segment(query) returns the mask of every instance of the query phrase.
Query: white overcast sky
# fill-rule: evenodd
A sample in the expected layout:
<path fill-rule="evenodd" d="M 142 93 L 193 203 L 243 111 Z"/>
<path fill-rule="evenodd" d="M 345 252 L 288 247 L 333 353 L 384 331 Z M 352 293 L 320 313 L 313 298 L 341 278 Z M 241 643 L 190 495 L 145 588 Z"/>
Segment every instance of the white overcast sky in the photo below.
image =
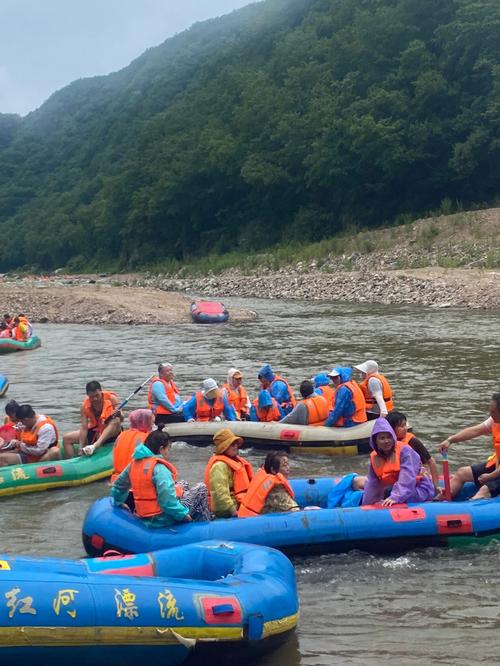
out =
<path fill-rule="evenodd" d="M 79 78 L 105 74 L 122 68 L 148 48 L 159 44 L 169 37 L 189 27 L 194 23 L 225 14 L 249 4 L 252 0 L 0 0 L 0 113 L 17 113 L 24 115 L 42 104 L 52 93 Z"/>

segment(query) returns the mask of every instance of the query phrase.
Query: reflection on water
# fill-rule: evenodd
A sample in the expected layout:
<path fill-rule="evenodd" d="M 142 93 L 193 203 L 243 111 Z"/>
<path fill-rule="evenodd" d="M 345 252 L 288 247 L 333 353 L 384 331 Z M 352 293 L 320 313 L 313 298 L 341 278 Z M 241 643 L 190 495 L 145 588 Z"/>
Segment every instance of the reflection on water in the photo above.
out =
<path fill-rule="evenodd" d="M 374 357 L 395 387 L 397 406 L 409 415 L 415 431 L 432 450 L 445 437 L 461 427 L 483 419 L 490 394 L 500 388 L 498 373 L 500 315 L 454 310 L 225 299 L 228 306 L 239 305 L 258 311 L 258 321 L 217 326 L 184 325 L 165 327 L 36 326 L 44 344 L 41 350 L 1 357 L 0 373 L 8 375 L 11 385 L 7 398 L 31 402 L 38 411 L 52 415 L 62 431 L 76 427 L 85 383 L 95 378 L 124 397 L 153 373 L 158 362 L 168 360 L 175 364 L 178 385 L 187 393 L 196 389 L 201 379 L 210 375 L 223 382 L 229 367 L 240 367 L 250 393 L 257 387 L 256 373 L 264 362 L 270 362 L 294 384 L 339 363 L 352 364 Z M 358 553 L 296 559 L 302 613 L 297 642 L 292 639 L 271 655 L 254 661 L 261 666 L 395 664 L 468 664 L 471 660 L 498 661 L 498 599 L 500 546 L 494 542 L 490 546 L 463 550 L 420 550 L 398 558 L 380 558 Z M 2 551 L 69 557 L 82 556 L 80 528 L 88 503 L 108 493 L 107 482 L 90 486 L 2 499 Z M 333 458 L 293 455 L 291 473 L 297 476 L 324 475 L 366 470 L 366 458 Z M 172 457 L 183 479 L 200 481 L 210 451 L 176 444 Z M 451 467 L 484 458 L 489 442 L 485 439 L 451 448 Z M 146 391 L 131 401 L 131 409 L 146 405 Z M 262 453 L 248 453 L 253 463 L 260 464 Z"/>

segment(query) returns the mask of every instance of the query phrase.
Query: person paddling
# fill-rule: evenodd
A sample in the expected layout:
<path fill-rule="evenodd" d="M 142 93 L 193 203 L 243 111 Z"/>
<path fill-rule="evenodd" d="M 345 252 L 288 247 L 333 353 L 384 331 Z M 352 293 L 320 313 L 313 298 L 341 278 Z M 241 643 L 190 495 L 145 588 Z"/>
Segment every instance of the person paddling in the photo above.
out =
<path fill-rule="evenodd" d="M 121 430 L 120 414 L 116 412 L 119 402 L 119 397 L 113 392 L 103 390 L 101 384 L 96 380 L 86 383 L 86 397 L 83 402 L 80 409 L 81 424 L 79 430 L 70 432 L 63 435 L 64 456 L 69 459 L 75 455 L 74 444 L 77 443 L 79 451 L 86 455 L 91 455 L 102 445 L 115 440 Z"/>
<path fill-rule="evenodd" d="M 500 496 L 500 391 L 492 395 L 489 407 L 489 415 L 486 420 L 478 424 L 463 429 L 444 440 L 440 445 L 441 450 L 447 452 L 451 444 L 468 441 L 484 435 L 491 435 L 494 452 L 485 462 L 477 463 L 471 466 L 461 467 L 451 479 L 451 491 L 452 497 L 456 496 L 467 481 L 474 481 L 477 491 L 471 499 L 475 500 Z"/>

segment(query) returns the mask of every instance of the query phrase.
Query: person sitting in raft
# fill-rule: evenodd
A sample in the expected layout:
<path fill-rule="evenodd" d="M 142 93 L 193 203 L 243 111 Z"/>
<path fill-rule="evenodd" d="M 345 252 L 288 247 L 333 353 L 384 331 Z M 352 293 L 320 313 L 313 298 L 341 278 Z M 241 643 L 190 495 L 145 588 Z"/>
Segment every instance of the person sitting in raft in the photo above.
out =
<path fill-rule="evenodd" d="M 11 440 L 10 444 L 12 450 L 0 453 L 0 467 L 11 465 L 45 461 L 59 458 L 58 445 L 58 433 L 55 423 L 50 417 L 36 413 L 29 404 L 20 405 L 16 413 L 16 417 L 23 427 L 19 432 L 18 439 Z"/>
<path fill-rule="evenodd" d="M 0 338 L 11 338 L 11 329 L 2 321 L 0 324 Z"/>
<path fill-rule="evenodd" d="M 471 499 L 473 500 L 500 496 L 500 391 L 493 394 L 490 402 L 488 418 L 483 422 L 463 429 L 444 440 L 440 445 L 441 451 L 447 451 L 451 444 L 468 441 L 484 435 L 491 434 L 494 453 L 485 461 L 470 466 L 462 467 L 451 477 L 451 493 L 453 498 L 457 495 L 467 481 L 473 481 L 478 489 Z"/>
<path fill-rule="evenodd" d="M 379 417 L 375 422 L 370 439 L 370 445 L 373 450 L 370 457 L 370 466 L 364 489 L 362 504 L 367 505 L 381 501 L 382 506 L 388 507 L 399 503 L 424 502 L 432 500 L 435 495 L 434 485 L 429 477 L 423 473 L 420 457 L 411 447 L 398 441 L 393 429 L 384 417 Z"/>
<path fill-rule="evenodd" d="M 86 384 L 86 397 L 83 402 L 80 409 L 81 422 L 79 430 L 70 432 L 63 435 L 63 442 L 65 459 L 75 456 L 74 443 L 78 443 L 79 450 L 86 455 L 91 455 L 102 445 L 115 440 L 121 430 L 120 414 L 117 410 L 119 403 L 118 396 L 113 392 L 103 390 L 101 384 L 97 381 L 91 381 Z"/>
<path fill-rule="evenodd" d="M 313 377 L 313 384 L 315 389 L 315 393 L 322 395 L 326 399 L 330 409 L 333 407 L 333 403 L 335 394 L 335 387 L 330 383 L 330 379 L 326 373 L 320 373 Z"/>
<path fill-rule="evenodd" d="M 121 432 L 117 438 L 113 450 L 113 462 L 114 470 L 110 482 L 112 484 L 125 468 L 130 464 L 137 445 L 144 442 L 148 435 L 152 430 L 155 420 L 153 412 L 148 409 L 138 409 L 129 413 L 128 417 L 129 425 L 129 429 Z"/>
<path fill-rule="evenodd" d="M 159 430 L 150 433 L 144 442 L 137 445 L 132 457 L 132 461 L 118 477 L 111 488 L 111 498 L 114 506 L 123 506 L 128 509 L 124 504 L 131 489 L 134 497 L 136 515 L 140 518 L 147 527 L 154 528 L 168 527 L 176 523 L 192 521 L 188 508 L 180 501 L 179 496 L 183 492 L 176 489 L 175 482 L 176 471 L 174 466 L 166 460 L 170 446 L 170 440 L 168 434 Z"/>
<path fill-rule="evenodd" d="M 442 490 L 439 486 L 439 476 L 436 462 L 424 444 L 412 433 L 408 431 L 407 417 L 403 413 L 393 410 L 385 417 L 393 429 L 399 442 L 409 445 L 420 457 L 422 464 L 427 467 L 431 478 L 435 487 L 436 493 L 441 494 Z"/>
<path fill-rule="evenodd" d="M 228 372 L 227 381 L 222 388 L 223 394 L 225 394 L 229 402 L 233 407 L 239 420 L 249 420 L 250 402 L 247 392 L 242 383 L 243 377 L 241 371 L 235 368 L 231 368 Z"/>
<path fill-rule="evenodd" d="M 178 389 L 174 381 L 174 373 L 172 364 L 168 363 L 161 363 L 158 367 L 158 375 L 151 380 L 148 393 L 148 408 L 155 414 L 155 424 L 159 427 L 169 423 L 173 423 L 184 422 L 183 409 L 183 402 Z"/>
<path fill-rule="evenodd" d="M 351 427 L 367 421 L 364 395 L 356 382 L 351 379 L 352 375 L 352 368 L 339 366 L 333 369 L 328 375 L 332 380 L 336 389 L 334 398 L 333 407 L 324 426 L 345 427 Z"/>
<path fill-rule="evenodd" d="M 220 390 L 216 381 L 212 378 L 207 378 L 202 383 L 202 389 L 196 392 L 184 405 L 184 417 L 186 421 L 219 421 L 223 419 L 230 421 L 236 421 L 237 417 L 234 409 L 230 404 L 226 395 Z"/>
<path fill-rule="evenodd" d="M 268 389 L 272 397 L 275 398 L 286 415 L 292 410 L 296 403 L 296 400 L 292 389 L 288 382 L 282 377 L 274 373 L 274 372 L 269 364 L 265 364 L 258 373 L 258 378 L 263 389 Z"/>
<path fill-rule="evenodd" d="M 21 321 L 19 317 L 14 317 L 14 327 L 12 330 L 12 336 L 16 341 L 25 342 L 29 339 L 29 329 L 27 323 Z"/>
<path fill-rule="evenodd" d="M 355 473 L 351 473 L 342 477 L 332 488 L 329 492 L 327 498 L 327 508 L 343 508 L 356 507 L 360 505 L 362 501 L 363 493 L 367 478 L 366 476 L 361 476 Z"/>
<path fill-rule="evenodd" d="M 252 405 L 250 411 L 250 421 L 255 422 L 279 422 L 284 416 L 284 412 L 278 403 L 276 399 L 271 396 L 270 392 L 266 389 L 261 389 L 259 392 L 258 397 L 252 401 Z"/>
<path fill-rule="evenodd" d="M 365 398 L 365 405 L 368 419 L 372 420 L 380 416 L 386 416 L 388 412 L 394 409 L 393 398 L 393 391 L 386 377 L 379 372 L 379 367 L 377 362 L 373 360 L 367 360 L 367 361 L 355 367 L 361 374 L 362 380 L 359 384 Z"/>
<path fill-rule="evenodd" d="M 238 517 L 242 518 L 255 516 L 268 513 L 287 512 L 301 510 L 295 500 L 294 492 L 288 481 L 290 470 L 288 455 L 283 451 L 273 451 L 267 454 L 264 464 L 257 472 L 250 483 L 249 487 L 242 499 L 238 512 Z"/>
<path fill-rule="evenodd" d="M 238 455 L 238 447 L 243 444 L 243 439 L 237 436 L 227 427 L 216 432 L 212 440 L 215 446 L 215 453 L 210 458 L 206 467 L 204 479 L 209 493 L 209 505 L 216 518 L 226 518 L 235 517 L 243 496 L 247 491 L 253 476 L 253 469 L 249 461 Z"/>
<path fill-rule="evenodd" d="M 4 425 L 10 425 L 15 426 L 19 421 L 17 417 L 17 412 L 20 406 L 18 402 L 14 400 L 10 400 L 5 406 L 4 410 L 6 414 L 4 418 Z"/>
<path fill-rule="evenodd" d="M 11 330 L 14 328 L 14 323 L 13 319 L 10 314 L 6 313 L 7 314 L 4 314 L 2 319 L 2 323 L 5 324 L 8 329 Z"/>
<path fill-rule="evenodd" d="M 33 336 L 33 328 L 31 323 L 28 319 L 23 313 L 19 313 L 18 316 L 19 322 L 27 326 L 28 332 L 28 338 Z"/>
<path fill-rule="evenodd" d="M 330 407 L 325 397 L 315 393 L 313 385 L 310 380 L 305 380 L 301 382 L 299 390 L 303 400 L 298 402 L 291 412 L 282 419 L 281 423 L 301 425 L 319 426 L 324 424 L 329 415 Z"/>

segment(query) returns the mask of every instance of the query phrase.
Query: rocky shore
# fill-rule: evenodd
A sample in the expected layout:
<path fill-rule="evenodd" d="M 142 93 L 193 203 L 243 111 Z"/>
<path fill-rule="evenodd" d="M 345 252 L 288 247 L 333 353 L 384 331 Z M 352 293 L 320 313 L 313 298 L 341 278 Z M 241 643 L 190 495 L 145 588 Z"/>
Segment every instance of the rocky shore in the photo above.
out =
<path fill-rule="evenodd" d="M 251 270 L 236 268 L 200 276 L 185 276 L 186 266 L 175 276 L 145 273 L 106 275 L 66 275 L 60 270 L 49 276 L 0 275 L 0 297 L 4 312 L 24 312 L 35 322 L 95 324 L 168 324 L 190 322 L 189 307 L 194 294 L 209 299 L 220 299 L 227 296 L 390 304 L 410 304 L 440 308 L 451 307 L 492 310 L 500 309 L 500 268 L 490 268 L 500 265 L 500 207 L 415 221 L 408 225 L 358 233 L 345 239 L 341 251 L 307 261 L 299 261 L 280 268 L 272 268 L 272 254 L 259 256 L 259 267 Z M 243 321 L 255 319 L 255 312 L 231 308 L 231 319 Z"/>
<path fill-rule="evenodd" d="M 219 299 L 227 296 L 391 304 L 413 304 L 439 308 L 458 307 L 477 309 L 500 309 L 500 271 L 427 268 L 427 269 L 323 272 L 313 265 L 299 265 L 274 271 L 263 269 L 258 273 L 248 274 L 234 268 L 221 274 L 195 278 L 174 278 L 160 275 L 68 276 L 52 276 L 48 278 L 4 278 L 0 283 L 0 296 L 4 312 L 25 312 L 35 322 L 94 324 L 101 325 L 118 324 L 127 325 L 150 324 L 166 325 L 190 322 L 189 308 L 193 293 L 209 299 Z M 231 309 L 232 320 L 247 321 L 257 317 L 252 310 Z"/>

